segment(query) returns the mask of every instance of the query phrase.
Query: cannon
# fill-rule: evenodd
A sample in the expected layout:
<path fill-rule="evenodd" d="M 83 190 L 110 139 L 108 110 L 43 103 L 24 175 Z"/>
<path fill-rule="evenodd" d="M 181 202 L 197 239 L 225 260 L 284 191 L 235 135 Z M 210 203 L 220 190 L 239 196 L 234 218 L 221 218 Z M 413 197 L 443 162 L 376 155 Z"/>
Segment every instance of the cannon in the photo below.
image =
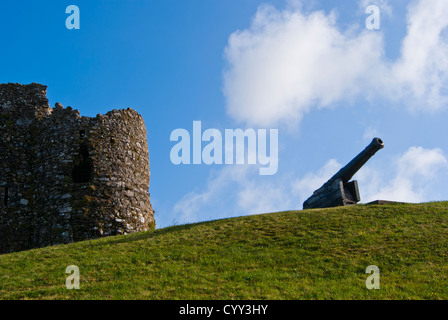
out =
<path fill-rule="evenodd" d="M 303 204 L 303 209 L 322 208 L 351 205 L 356 204 L 361 200 L 359 193 L 357 180 L 349 181 L 375 153 L 384 147 L 383 141 L 379 138 L 374 138 L 370 144 L 350 162 L 341 169 L 322 186 L 313 193 Z"/>

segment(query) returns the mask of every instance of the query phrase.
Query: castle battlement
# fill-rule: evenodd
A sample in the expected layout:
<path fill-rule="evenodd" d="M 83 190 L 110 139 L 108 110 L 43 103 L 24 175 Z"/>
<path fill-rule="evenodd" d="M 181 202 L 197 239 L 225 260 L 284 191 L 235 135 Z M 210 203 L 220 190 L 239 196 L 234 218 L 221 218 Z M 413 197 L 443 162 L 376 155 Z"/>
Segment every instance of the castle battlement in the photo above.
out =
<path fill-rule="evenodd" d="M 50 109 L 46 95 L 46 86 L 34 83 L 29 85 L 11 84 L 0 84 L 0 253 L 23 250 L 32 248 L 147 230 L 155 227 L 154 216 L 148 191 L 150 174 L 148 147 L 144 120 L 134 109 L 115 110 L 95 117 L 80 116 L 79 111 L 58 104 Z"/>

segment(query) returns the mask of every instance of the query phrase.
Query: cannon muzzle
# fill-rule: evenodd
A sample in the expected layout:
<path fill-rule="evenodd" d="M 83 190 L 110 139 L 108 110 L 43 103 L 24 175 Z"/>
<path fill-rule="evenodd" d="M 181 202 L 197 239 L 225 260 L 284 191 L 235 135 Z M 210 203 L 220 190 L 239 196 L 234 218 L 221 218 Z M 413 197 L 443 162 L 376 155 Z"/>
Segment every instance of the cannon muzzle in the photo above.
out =
<path fill-rule="evenodd" d="M 346 184 L 372 156 L 378 151 L 384 147 L 383 141 L 379 138 L 374 138 L 370 144 L 360 153 L 344 167 L 337 172 L 330 180 L 341 179 Z"/>

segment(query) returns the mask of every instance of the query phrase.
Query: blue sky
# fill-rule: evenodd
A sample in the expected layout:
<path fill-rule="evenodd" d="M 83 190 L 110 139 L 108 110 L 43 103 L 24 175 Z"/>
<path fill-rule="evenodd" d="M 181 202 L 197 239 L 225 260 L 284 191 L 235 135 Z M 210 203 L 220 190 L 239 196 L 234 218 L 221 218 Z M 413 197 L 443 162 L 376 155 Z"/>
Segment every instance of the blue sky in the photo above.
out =
<path fill-rule="evenodd" d="M 47 1 L 7 1 L 0 6 L 1 49 L 0 54 L 0 82 L 39 83 L 47 85 L 50 104 L 58 102 L 80 110 L 82 115 L 93 116 L 113 109 L 132 107 L 144 117 L 148 132 L 151 176 L 150 189 L 157 227 L 243 215 L 302 208 L 303 201 L 317 188 L 360 151 L 376 136 L 382 137 L 386 145 L 355 177 L 359 182 L 362 202 L 379 199 L 420 202 L 446 199 L 448 171 L 447 116 L 448 100 L 448 3 L 443 0 L 314 1 L 303 3 L 299 1 L 219 0 Z M 170 161 L 171 132 L 180 127 L 192 132 L 193 121 L 201 121 L 203 129 L 278 129 L 278 172 L 273 176 L 259 176 L 257 165 L 175 165 Z M 381 10 L 380 30 L 367 30 L 365 8 L 371 3 Z M 64 11 L 71 4 L 80 8 L 80 30 L 68 30 L 64 24 L 69 15 Z"/>

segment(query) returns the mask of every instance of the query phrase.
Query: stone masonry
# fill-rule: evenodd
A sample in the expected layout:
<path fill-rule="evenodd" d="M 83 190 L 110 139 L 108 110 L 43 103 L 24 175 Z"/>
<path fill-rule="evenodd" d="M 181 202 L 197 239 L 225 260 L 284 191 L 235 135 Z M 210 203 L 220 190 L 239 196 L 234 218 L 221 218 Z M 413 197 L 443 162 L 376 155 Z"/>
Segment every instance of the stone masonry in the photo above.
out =
<path fill-rule="evenodd" d="M 150 175 L 148 149 L 145 125 L 142 116 L 132 109 L 110 111 L 104 115 L 93 117 L 80 116 L 79 111 L 56 103 L 55 108 L 50 108 L 46 96 L 46 86 L 38 84 L 22 85 L 21 84 L 0 84 L 0 253 L 4 253 L 109 236 L 149 230 L 155 227 L 154 215 L 148 191 Z"/>

